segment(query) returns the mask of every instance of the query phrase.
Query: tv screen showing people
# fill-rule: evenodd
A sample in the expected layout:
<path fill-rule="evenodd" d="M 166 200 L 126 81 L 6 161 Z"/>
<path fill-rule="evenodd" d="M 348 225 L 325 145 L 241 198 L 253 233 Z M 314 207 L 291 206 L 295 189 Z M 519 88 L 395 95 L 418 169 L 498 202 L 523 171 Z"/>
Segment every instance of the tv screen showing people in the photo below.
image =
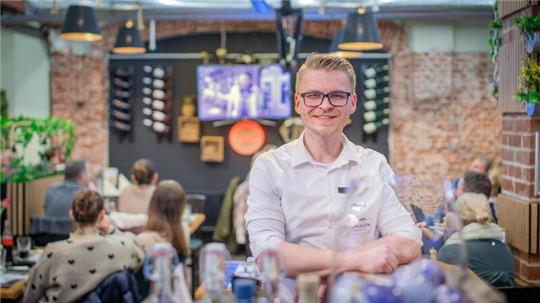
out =
<path fill-rule="evenodd" d="M 270 65 L 231 65 L 227 66 L 213 65 L 203 65 L 197 67 L 198 105 L 199 118 L 204 121 L 221 120 L 234 120 L 246 118 L 257 119 L 285 119 L 291 115 L 291 75 L 278 64 Z"/>

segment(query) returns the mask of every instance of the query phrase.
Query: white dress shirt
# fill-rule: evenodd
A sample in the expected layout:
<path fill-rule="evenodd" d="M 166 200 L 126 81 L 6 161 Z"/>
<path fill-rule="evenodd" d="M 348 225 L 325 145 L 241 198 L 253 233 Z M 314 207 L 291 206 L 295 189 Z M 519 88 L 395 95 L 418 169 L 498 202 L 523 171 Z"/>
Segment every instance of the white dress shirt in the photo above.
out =
<path fill-rule="evenodd" d="M 422 245 L 421 232 L 414 224 L 410 215 L 398 200 L 391 186 L 393 179 L 393 173 L 384 156 L 372 150 L 355 145 L 344 136 L 344 145 L 341 153 L 333 163 L 323 164 L 314 161 L 305 147 L 302 134 L 300 138 L 282 146 L 276 150 L 268 151 L 257 158 L 250 172 L 249 185 L 248 210 L 245 216 L 252 254 L 257 258 L 265 249 L 276 248 L 277 244 L 283 241 L 319 249 L 348 248 L 361 245 L 376 240 L 382 236 L 397 235 L 413 240 Z M 340 224 L 345 231 L 335 230 L 337 218 L 341 218 L 346 224 Z M 357 183 L 355 190 L 351 191 L 351 182 Z M 343 235 L 338 238 L 333 235 Z M 340 241 L 335 243 L 335 237 Z"/>

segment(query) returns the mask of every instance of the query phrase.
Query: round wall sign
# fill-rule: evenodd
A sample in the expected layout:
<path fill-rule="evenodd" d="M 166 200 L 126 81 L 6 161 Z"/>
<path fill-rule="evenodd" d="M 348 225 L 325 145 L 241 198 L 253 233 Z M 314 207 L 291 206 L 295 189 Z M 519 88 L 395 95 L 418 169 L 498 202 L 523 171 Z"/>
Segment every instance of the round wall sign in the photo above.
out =
<path fill-rule="evenodd" d="M 255 154 L 265 143 L 266 137 L 264 130 L 262 126 L 256 122 L 252 120 L 243 120 L 234 124 L 231 128 L 228 135 L 228 140 L 231 147 L 235 152 L 241 155 L 248 156 Z"/>

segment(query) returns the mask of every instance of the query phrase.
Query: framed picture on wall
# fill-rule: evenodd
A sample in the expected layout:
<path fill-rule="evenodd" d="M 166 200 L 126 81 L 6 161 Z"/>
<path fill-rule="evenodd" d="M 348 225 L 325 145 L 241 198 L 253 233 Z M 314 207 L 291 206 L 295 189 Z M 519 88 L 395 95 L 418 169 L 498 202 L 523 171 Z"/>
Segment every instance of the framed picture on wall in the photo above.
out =
<path fill-rule="evenodd" d="M 220 136 L 203 136 L 201 139 L 201 162 L 211 162 L 220 163 L 224 162 L 224 137 Z"/>
<path fill-rule="evenodd" d="M 180 116 L 177 123 L 178 129 L 178 141 L 186 143 L 198 143 L 200 140 L 200 120 L 196 117 L 188 117 Z"/>
<path fill-rule="evenodd" d="M 540 132 L 536 132 L 535 149 L 535 194 L 540 197 Z"/>

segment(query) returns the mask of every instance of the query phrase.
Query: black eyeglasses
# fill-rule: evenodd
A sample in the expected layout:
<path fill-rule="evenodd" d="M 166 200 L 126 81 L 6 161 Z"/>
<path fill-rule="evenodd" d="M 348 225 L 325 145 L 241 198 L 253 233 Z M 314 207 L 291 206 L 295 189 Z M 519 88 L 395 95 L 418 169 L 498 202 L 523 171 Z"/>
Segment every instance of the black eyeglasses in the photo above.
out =
<path fill-rule="evenodd" d="M 311 92 L 301 93 L 300 95 L 303 99 L 305 106 L 310 107 L 317 107 L 321 105 L 324 99 L 324 98 L 328 98 L 330 104 L 335 107 L 342 107 L 347 105 L 349 97 L 352 95 L 348 92 L 342 92 L 338 91 L 325 94 L 321 92 L 316 92 Z"/>

